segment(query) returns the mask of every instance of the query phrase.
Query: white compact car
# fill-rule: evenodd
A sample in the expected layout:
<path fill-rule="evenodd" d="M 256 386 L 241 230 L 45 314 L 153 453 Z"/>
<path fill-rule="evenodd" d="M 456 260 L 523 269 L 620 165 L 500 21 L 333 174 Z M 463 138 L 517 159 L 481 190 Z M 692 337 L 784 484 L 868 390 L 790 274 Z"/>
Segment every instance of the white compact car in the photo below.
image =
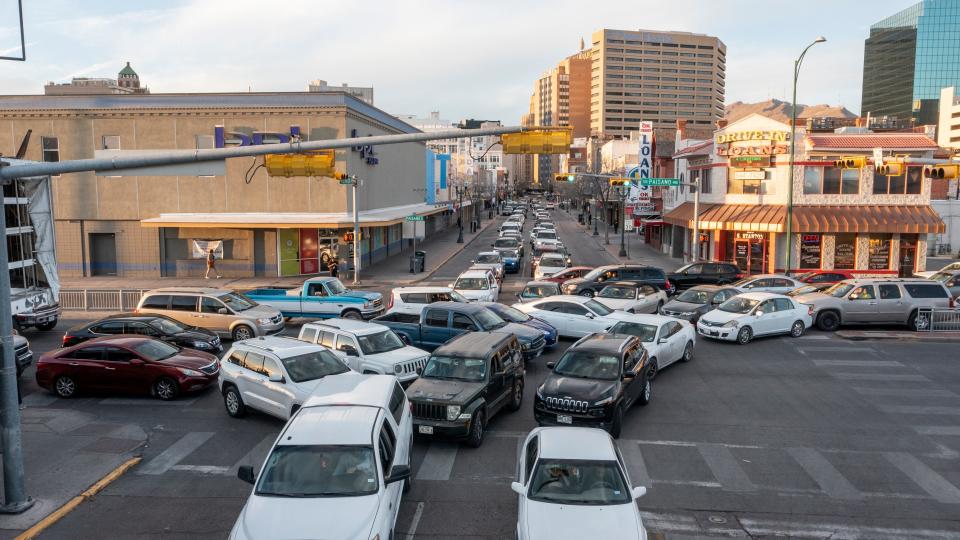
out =
<path fill-rule="evenodd" d="M 678 361 L 689 361 L 693 359 L 696 342 L 696 331 L 691 323 L 666 316 L 646 314 L 636 314 L 625 320 L 619 322 L 608 330 L 608 333 L 629 334 L 639 337 L 648 353 L 648 364 L 651 370 L 650 379 L 654 378 L 660 370 Z"/>
<path fill-rule="evenodd" d="M 666 292 L 654 286 L 647 284 L 639 284 L 632 282 L 615 282 L 607 285 L 595 296 L 596 300 L 613 309 L 625 311 L 631 313 L 658 313 L 660 309 L 669 300 Z"/>
<path fill-rule="evenodd" d="M 772 293 L 785 294 L 800 286 L 805 284 L 787 276 L 774 274 L 766 274 L 752 276 L 745 278 L 734 283 L 731 286 L 743 292 L 767 292 Z"/>
<path fill-rule="evenodd" d="M 388 301 L 386 313 L 401 313 L 419 315 L 426 306 L 434 302 L 445 301 L 461 302 L 465 303 L 471 301 L 455 291 L 450 287 L 399 287 L 392 290 Z"/>
<path fill-rule="evenodd" d="M 219 385 L 227 413 L 235 418 L 244 416 L 249 408 L 285 420 L 289 419 L 307 399 L 321 380 L 335 378 L 351 372 L 350 368 L 336 355 L 325 347 L 290 338 L 273 336 L 256 338 L 235 342 L 220 362 L 221 366 Z"/>
<path fill-rule="evenodd" d="M 470 300 L 497 302 L 499 295 L 499 286 L 493 272 L 489 270 L 479 269 L 474 270 L 469 270 L 460 274 L 455 282 L 450 285 L 455 291 Z"/>
<path fill-rule="evenodd" d="M 330 538 L 359 540 L 392 539 L 402 495 L 410 487 L 412 432 L 412 412 L 403 390 L 393 376 L 352 374 L 345 378 L 327 378 L 316 388 L 316 393 L 286 425 L 275 442 L 257 475 L 252 466 L 239 466 L 237 476 L 255 486 L 229 535 L 230 540 L 253 540 L 287 538 Z"/>
<path fill-rule="evenodd" d="M 632 487 L 626 467 L 609 434 L 597 428 L 567 427 L 537 427 L 529 433 L 518 453 L 516 481 L 511 483 L 511 488 L 518 496 L 518 517 L 516 536 L 517 540 L 566 540 L 599 539 L 648 540 L 636 500 L 647 492 L 644 486 Z"/>
<path fill-rule="evenodd" d="M 595 332 L 603 332 L 620 320 L 627 320 L 630 315 L 626 313 L 613 310 L 591 298 L 572 295 L 555 295 L 528 302 L 514 304 L 513 307 L 532 316 L 545 320 L 556 328 L 560 336 L 579 338 Z"/>
<path fill-rule="evenodd" d="M 742 294 L 725 301 L 717 308 L 701 316 L 697 324 L 697 330 L 700 335 L 720 340 L 736 341 L 741 344 L 749 343 L 753 337 L 788 333 L 794 337 L 800 337 L 813 323 L 813 306 L 798 303 L 792 298 L 779 294 L 750 292 Z"/>
<path fill-rule="evenodd" d="M 504 275 L 504 270 L 503 259 L 500 253 L 496 251 L 491 251 L 489 252 L 482 252 L 478 253 L 476 259 L 472 261 L 472 267 L 489 269 L 495 272 L 497 279 L 502 280 Z"/>
<path fill-rule="evenodd" d="M 540 280 L 550 276 L 567 268 L 567 260 L 565 255 L 560 253 L 548 253 L 543 254 L 538 260 L 533 276 L 534 280 Z"/>
<path fill-rule="evenodd" d="M 332 350 L 353 370 L 365 374 L 380 374 L 395 375 L 405 387 L 415 380 L 429 358 L 429 353 L 415 347 L 407 345 L 389 328 L 380 324 L 336 318 L 314 323 L 303 324 L 298 339 L 311 343 L 319 344 Z"/>

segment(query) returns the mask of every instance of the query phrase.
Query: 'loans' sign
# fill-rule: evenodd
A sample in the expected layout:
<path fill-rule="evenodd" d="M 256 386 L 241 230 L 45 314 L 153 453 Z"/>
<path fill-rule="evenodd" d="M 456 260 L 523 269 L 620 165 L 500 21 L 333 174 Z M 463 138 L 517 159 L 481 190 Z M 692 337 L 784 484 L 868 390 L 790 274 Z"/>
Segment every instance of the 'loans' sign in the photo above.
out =
<path fill-rule="evenodd" d="M 649 121 L 640 121 L 639 132 L 638 162 L 636 175 L 630 175 L 639 181 L 631 182 L 630 189 L 627 199 L 627 203 L 636 203 L 642 198 L 648 199 L 649 195 L 643 197 L 642 192 L 649 194 L 649 189 L 641 189 L 643 179 L 650 178 L 652 169 L 653 151 L 653 123 Z"/>

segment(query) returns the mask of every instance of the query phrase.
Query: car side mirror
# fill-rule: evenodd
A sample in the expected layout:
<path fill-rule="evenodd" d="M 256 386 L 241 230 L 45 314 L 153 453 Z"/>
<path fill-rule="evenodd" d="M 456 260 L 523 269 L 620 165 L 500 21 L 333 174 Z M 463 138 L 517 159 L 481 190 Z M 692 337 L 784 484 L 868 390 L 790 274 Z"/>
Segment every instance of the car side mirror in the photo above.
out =
<path fill-rule="evenodd" d="M 280 374 L 274 373 L 276 374 L 272 374 L 268 377 L 268 381 L 271 382 L 283 383 L 284 382 L 284 377 Z"/>
<path fill-rule="evenodd" d="M 219 308 L 217 311 L 218 314 L 225 315 L 229 314 L 229 311 L 225 308 Z"/>
<path fill-rule="evenodd" d="M 248 465 L 244 465 L 239 467 L 237 473 L 237 477 L 242 480 L 250 484 L 254 484 L 256 479 L 253 467 Z"/>
<path fill-rule="evenodd" d="M 132 358 L 129 362 L 130 365 L 135 366 L 142 366 L 146 363 L 144 361 L 138 358 Z"/>
<path fill-rule="evenodd" d="M 633 499 L 637 499 L 645 495 L 647 491 L 647 488 L 643 486 L 637 486 L 632 489 L 631 492 Z"/>
<path fill-rule="evenodd" d="M 556 364 L 556 362 L 548 362 L 547 361 L 546 366 L 549 370 L 553 370 L 555 368 Z"/>
<path fill-rule="evenodd" d="M 347 356 L 359 356 L 357 349 L 352 346 L 348 345 L 344 345 L 341 349 Z"/>
<path fill-rule="evenodd" d="M 662 337 L 658 339 L 657 343 L 659 344 L 663 344 L 667 342 L 668 341 L 667 338 L 663 337 Z"/>
<path fill-rule="evenodd" d="M 586 315 L 586 317 L 590 319 L 594 319 L 596 317 L 592 312 L 588 312 Z"/>
<path fill-rule="evenodd" d="M 411 468 L 407 465 L 397 465 L 392 468 L 389 476 L 384 480 L 387 485 L 408 479 L 411 475 Z"/>
<path fill-rule="evenodd" d="M 524 493 L 524 489 L 523 485 L 519 482 L 511 482 L 510 486 L 512 491 L 513 491 L 519 495 L 523 495 Z"/>

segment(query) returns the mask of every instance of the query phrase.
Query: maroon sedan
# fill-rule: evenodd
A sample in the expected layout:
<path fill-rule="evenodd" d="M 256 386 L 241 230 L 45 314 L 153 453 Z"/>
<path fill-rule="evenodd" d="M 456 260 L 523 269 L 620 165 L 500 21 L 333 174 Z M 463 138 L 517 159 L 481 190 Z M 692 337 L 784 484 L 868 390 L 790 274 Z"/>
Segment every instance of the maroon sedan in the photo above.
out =
<path fill-rule="evenodd" d="M 856 276 L 851 272 L 847 270 L 814 270 L 799 275 L 794 278 L 799 281 L 810 284 L 829 283 L 836 283 L 848 279 L 854 279 Z"/>
<path fill-rule="evenodd" d="M 542 281 L 548 281 L 558 283 L 562 283 L 567 280 L 572 279 L 580 278 L 593 269 L 592 267 L 582 266 L 576 266 L 568 268 L 549 277 L 542 278 Z"/>
<path fill-rule="evenodd" d="M 52 351 L 41 356 L 36 366 L 36 378 L 38 385 L 66 398 L 72 397 L 81 391 L 151 394 L 163 400 L 172 400 L 182 393 L 200 390 L 216 383 L 219 373 L 218 357 L 208 353 L 178 347 L 149 337 L 121 335 L 95 339 L 68 348 Z"/>

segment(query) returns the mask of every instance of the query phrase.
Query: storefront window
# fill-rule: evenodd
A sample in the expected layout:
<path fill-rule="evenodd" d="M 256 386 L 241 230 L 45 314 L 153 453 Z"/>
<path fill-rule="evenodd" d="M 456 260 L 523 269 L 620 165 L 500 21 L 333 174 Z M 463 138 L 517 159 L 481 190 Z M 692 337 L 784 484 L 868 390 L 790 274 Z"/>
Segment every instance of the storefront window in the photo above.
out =
<path fill-rule="evenodd" d="M 809 269 L 819 269 L 821 266 L 821 235 L 815 234 L 801 234 L 800 257 L 800 268 Z"/>
<path fill-rule="evenodd" d="M 859 169 L 840 169 L 833 167 L 825 167 L 823 171 L 822 194 L 857 194 L 859 191 Z"/>
<path fill-rule="evenodd" d="M 856 268 L 856 234 L 838 234 L 835 238 L 834 269 L 846 269 L 851 270 Z"/>
<path fill-rule="evenodd" d="M 804 168 L 804 185 L 803 190 L 804 194 L 821 194 L 821 180 L 822 168 L 817 168 L 808 166 Z"/>
<path fill-rule="evenodd" d="M 890 176 L 875 174 L 873 192 L 875 194 L 920 194 L 922 187 L 922 167 L 908 167 L 904 175 Z"/>
<path fill-rule="evenodd" d="M 728 169 L 728 188 L 727 192 L 730 194 L 757 194 L 761 193 L 761 180 L 757 179 L 738 179 L 734 177 L 735 173 L 734 169 Z"/>
<path fill-rule="evenodd" d="M 890 266 L 890 257 L 891 235 L 872 235 L 869 240 L 869 250 L 868 269 L 873 270 L 887 270 Z"/>

